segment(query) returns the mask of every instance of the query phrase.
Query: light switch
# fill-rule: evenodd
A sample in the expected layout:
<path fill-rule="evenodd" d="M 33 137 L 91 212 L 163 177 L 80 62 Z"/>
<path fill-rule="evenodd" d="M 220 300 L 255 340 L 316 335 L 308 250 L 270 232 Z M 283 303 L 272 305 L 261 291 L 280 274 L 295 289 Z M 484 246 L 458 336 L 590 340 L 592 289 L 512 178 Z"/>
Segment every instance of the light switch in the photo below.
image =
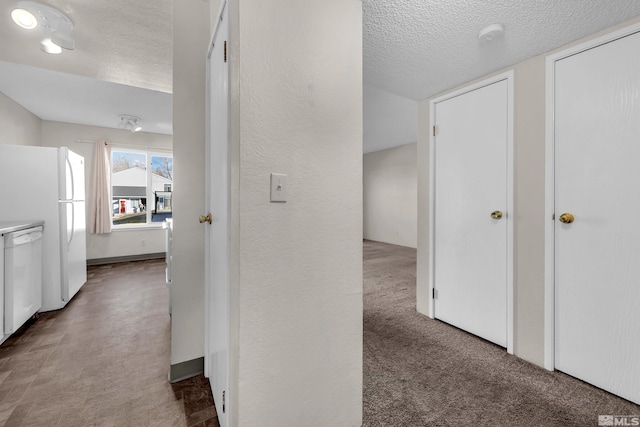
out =
<path fill-rule="evenodd" d="M 271 173 L 271 194 L 270 198 L 271 202 L 286 202 L 287 192 L 287 188 L 286 183 L 287 175 L 283 174 Z"/>

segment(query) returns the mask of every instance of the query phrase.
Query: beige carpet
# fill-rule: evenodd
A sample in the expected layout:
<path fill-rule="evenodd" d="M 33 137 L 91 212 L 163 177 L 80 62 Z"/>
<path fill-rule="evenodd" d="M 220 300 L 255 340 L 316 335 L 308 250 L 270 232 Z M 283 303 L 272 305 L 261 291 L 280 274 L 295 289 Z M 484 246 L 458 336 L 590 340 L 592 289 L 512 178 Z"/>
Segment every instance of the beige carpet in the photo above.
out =
<path fill-rule="evenodd" d="M 640 407 L 559 372 L 550 372 L 508 354 L 506 350 L 439 321 L 430 319 L 417 313 L 415 307 L 415 284 L 416 250 L 376 242 L 364 241 L 364 426 L 598 426 L 598 415 L 640 415 Z"/>

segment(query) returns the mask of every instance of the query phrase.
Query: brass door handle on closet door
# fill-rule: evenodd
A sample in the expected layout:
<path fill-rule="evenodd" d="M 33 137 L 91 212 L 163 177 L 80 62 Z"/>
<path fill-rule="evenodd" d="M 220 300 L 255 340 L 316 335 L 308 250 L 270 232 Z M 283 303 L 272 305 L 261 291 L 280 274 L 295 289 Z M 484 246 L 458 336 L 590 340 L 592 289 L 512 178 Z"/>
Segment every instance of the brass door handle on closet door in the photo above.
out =
<path fill-rule="evenodd" d="M 503 217 L 503 213 L 500 211 L 495 211 L 491 213 L 491 218 L 494 219 L 498 219 L 498 220 L 502 218 Z"/>
<path fill-rule="evenodd" d="M 205 215 L 207 216 L 201 215 L 199 217 L 199 222 L 201 223 L 208 222 L 210 225 L 212 222 L 212 216 L 210 212 L 209 214 Z"/>
<path fill-rule="evenodd" d="M 573 214 L 569 213 L 564 213 L 560 215 L 559 220 L 561 223 L 568 224 L 574 222 L 575 218 Z"/>

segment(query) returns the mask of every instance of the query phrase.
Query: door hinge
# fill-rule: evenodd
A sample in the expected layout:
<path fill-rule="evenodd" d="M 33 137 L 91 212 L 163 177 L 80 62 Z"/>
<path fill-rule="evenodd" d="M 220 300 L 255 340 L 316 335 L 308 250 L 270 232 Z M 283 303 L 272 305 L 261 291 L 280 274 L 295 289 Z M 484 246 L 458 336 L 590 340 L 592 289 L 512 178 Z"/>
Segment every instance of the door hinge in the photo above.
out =
<path fill-rule="evenodd" d="M 553 213 L 552 216 L 552 220 L 556 221 L 555 220 L 555 213 Z"/>
<path fill-rule="evenodd" d="M 226 411 L 226 391 L 223 391 L 222 396 L 222 412 L 225 413 Z"/>
<path fill-rule="evenodd" d="M 436 136 L 437 132 L 437 131 L 435 124 L 432 128 L 432 135 L 435 136 Z"/>
<path fill-rule="evenodd" d="M 432 288 L 432 298 L 435 299 L 436 299 L 436 289 L 434 288 Z"/>
<path fill-rule="evenodd" d="M 224 61 L 226 64 L 227 60 L 227 41 L 224 41 Z"/>

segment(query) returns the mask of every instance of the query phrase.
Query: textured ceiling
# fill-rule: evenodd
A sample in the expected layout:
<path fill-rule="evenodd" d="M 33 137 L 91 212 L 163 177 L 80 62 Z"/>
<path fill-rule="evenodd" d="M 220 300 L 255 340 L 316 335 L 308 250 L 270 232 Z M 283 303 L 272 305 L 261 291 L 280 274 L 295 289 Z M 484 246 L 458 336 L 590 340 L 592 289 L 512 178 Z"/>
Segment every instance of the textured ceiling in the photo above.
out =
<path fill-rule="evenodd" d="M 365 109 L 373 120 L 365 120 L 365 152 L 371 147 L 388 146 L 390 129 L 397 129 L 397 144 L 403 143 L 417 130 L 397 113 L 409 105 L 401 100 L 375 91 L 379 90 L 414 100 L 420 100 L 496 70 L 558 47 L 574 40 L 640 15 L 640 0 L 363 0 L 364 84 L 368 86 Z M 161 109 L 171 108 L 171 96 L 156 97 L 156 92 L 172 93 L 172 9 L 174 0 L 45 0 L 41 1 L 65 12 L 74 22 L 75 49 L 55 56 L 40 52 L 37 34 L 17 27 L 10 19 L 10 12 L 18 0 L 0 0 L 0 60 L 96 79 L 96 89 L 90 89 L 91 81 L 79 78 L 77 88 L 98 93 L 106 88 L 100 81 L 123 85 L 112 90 L 121 97 L 112 109 L 98 109 L 93 99 L 84 104 L 78 98 L 71 104 L 71 97 L 60 104 L 60 94 L 54 95 L 47 105 L 58 105 L 58 113 L 68 109 L 67 119 L 59 115 L 59 120 L 85 124 L 101 115 L 105 124 L 122 112 L 148 118 L 155 117 L 153 102 L 165 102 Z M 491 23 L 502 23 L 505 28 L 504 37 L 488 44 L 478 43 L 478 30 Z M 44 103 L 45 93 L 31 91 L 32 95 Z M 74 87 L 73 76 L 65 76 L 65 84 Z M 120 111 L 119 104 L 132 106 L 128 111 Z M 167 121 L 162 117 L 156 125 L 165 126 Z M 148 98 L 156 101 L 133 102 Z M 39 111 L 45 118 L 51 113 Z M 407 125 L 413 128 L 405 134 Z M 82 121 L 83 110 L 87 117 Z"/>
<path fill-rule="evenodd" d="M 415 100 L 423 99 L 483 75 L 561 46 L 572 41 L 640 15 L 640 0 L 375 0 L 363 0 L 364 81 L 367 85 Z M 479 43 L 477 36 L 481 28 L 494 23 L 504 24 L 504 37 L 485 44 Z"/>
<path fill-rule="evenodd" d="M 18 1 L 0 0 L 0 60 L 49 69 L 142 88 L 172 93 L 172 0 L 43 0 L 42 3 L 58 8 L 70 17 L 74 24 L 73 35 L 76 41 L 75 50 L 56 55 L 45 54 L 39 50 L 39 32 L 35 30 L 29 31 L 18 27 L 11 21 L 10 13 Z"/>

